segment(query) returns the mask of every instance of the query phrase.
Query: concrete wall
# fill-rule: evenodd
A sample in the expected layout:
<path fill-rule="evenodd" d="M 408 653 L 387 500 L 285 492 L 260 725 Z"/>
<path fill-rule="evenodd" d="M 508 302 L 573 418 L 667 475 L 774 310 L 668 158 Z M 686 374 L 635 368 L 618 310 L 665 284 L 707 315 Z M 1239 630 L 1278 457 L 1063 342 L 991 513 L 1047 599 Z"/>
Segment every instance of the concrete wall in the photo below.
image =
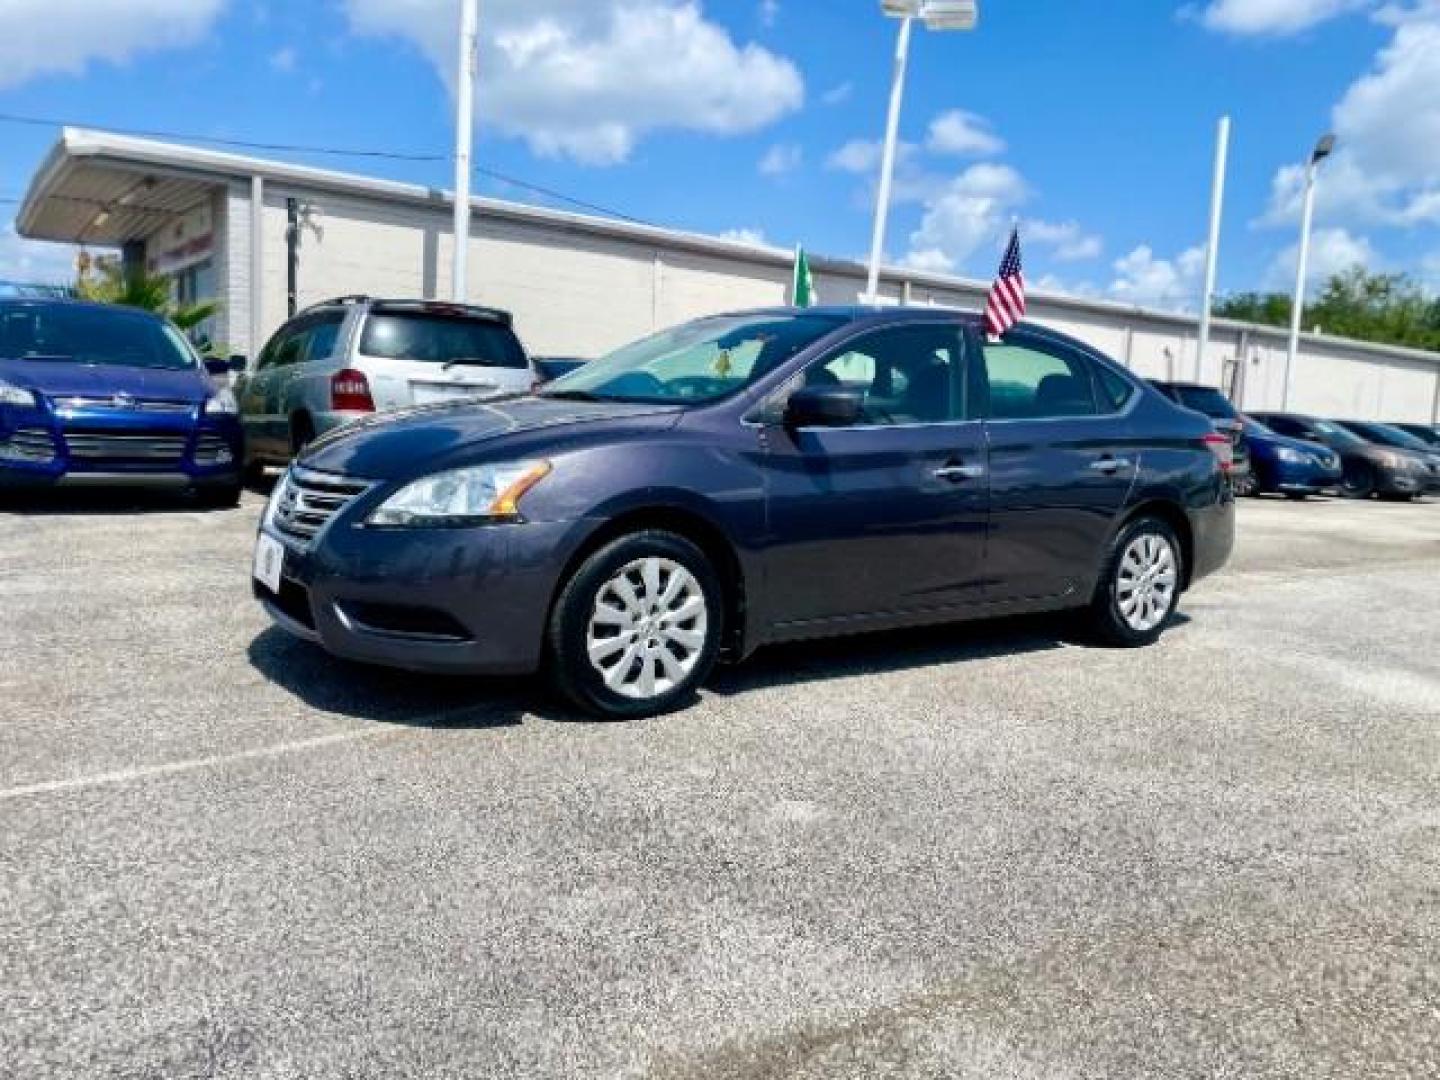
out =
<path fill-rule="evenodd" d="M 786 302 L 789 283 L 789 256 L 772 249 L 702 243 L 652 230 L 627 230 L 583 219 L 489 212 L 475 215 L 470 243 L 470 300 L 511 310 L 526 346 L 536 354 L 593 357 L 655 329 L 717 311 Z M 450 294 L 451 210 L 438 194 L 432 204 L 355 196 L 268 183 L 265 190 L 263 323 L 267 335 L 284 320 L 286 310 L 285 199 L 294 195 L 310 212 L 300 240 L 299 306 L 345 293 L 446 298 Z M 1294 375 L 1291 408 L 1325 415 L 1434 422 L 1440 401 L 1440 357 L 1306 335 Z M 1196 379 L 1197 326 L 1190 318 L 1065 298 L 1032 296 L 1032 319 L 1087 341 L 1147 378 Z M 1198 379 L 1228 389 L 1245 408 L 1257 410 L 1282 406 L 1286 344 L 1284 333 L 1220 321 L 1215 327 Z M 249 185 L 234 184 L 220 196 L 217 220 L 223 239 L 216 256 L 225 261 L 226 340 L 249 345 Z M 929 275 L 892 273 L 881 282 L 886 300 L 974 309 L 983 305 L 985 285 Z M 815 259 L 817 289 L 823 302 L 854 303 L 864 286 L 863 271 L 854 264 Z"/>

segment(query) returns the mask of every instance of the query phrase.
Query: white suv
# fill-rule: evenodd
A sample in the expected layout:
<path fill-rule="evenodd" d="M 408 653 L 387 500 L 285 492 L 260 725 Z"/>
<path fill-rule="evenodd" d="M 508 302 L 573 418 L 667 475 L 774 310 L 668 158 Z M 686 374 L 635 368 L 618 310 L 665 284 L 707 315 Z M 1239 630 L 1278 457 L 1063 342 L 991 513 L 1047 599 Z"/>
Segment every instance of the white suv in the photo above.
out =
<path fill-rule="evenodd" d="M 462 398 L 481 398 L 531 390 L 537 379 L 507 311 L 433 301 L 387 300 L 356 296 L 325 301 L 302 311 L 281 327 L 237 380 L 235 388 L 246 438 L 246 465 L 285 464 L 312 439 L 348 421 L 375 412 Z"/>

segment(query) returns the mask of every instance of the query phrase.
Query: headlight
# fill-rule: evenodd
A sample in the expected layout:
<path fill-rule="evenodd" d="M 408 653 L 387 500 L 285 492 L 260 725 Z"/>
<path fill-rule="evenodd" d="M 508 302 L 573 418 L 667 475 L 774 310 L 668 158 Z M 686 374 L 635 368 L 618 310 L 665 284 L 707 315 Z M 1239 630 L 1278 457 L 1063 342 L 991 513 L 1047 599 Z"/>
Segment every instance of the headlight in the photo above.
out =
<path fill-rule="evenodd" d="M 1292 464 L 1304 464 L 1307 460 L 1307 455 L 1295 449 L 1288 447 L 1278 447 L 1276 456 L 1280 461 Z"/>
<path fill-rule="evenodd" d="M 275 483 L 262 516 L 262 522 L 267 525 L 272 524 L 279 504 L 289 483 L 290 469 L 286 469 Z"/>
<path fill-rule="evenodd" d="M 517 519 L 519 515 L 518 503 L 522 496 L 551 473 L 551 463 L 541 460 L 471 467 L 436 474 L 411 483 L 392 496 L 369 516 L 367 523 L 376 526 L 424 527 L 454 527 Z"/>
<path fill-rule="evenodd" d="M 15 386 L 3 380 L 0 380 L 0 405 L 7 405 L 23 407 L 34 407 L 36 403 L 36 398 L 33 392 Z"/>
<path fill-rule="evenodd" d="M 238 413 L 238 404 L 232 391 L 227 388 L 222 388 L 206 400 L 203 411 L 207 415 L 234 415 Z"/>
<path fill-rule="evenodd" d="M 1380 461 L 1383 466 L 1387 468 L 1401 470 L 1409 470 L 1412 466 L 1411 460 L 1399 454 L 1386 452 L 1380 455 Z"/>

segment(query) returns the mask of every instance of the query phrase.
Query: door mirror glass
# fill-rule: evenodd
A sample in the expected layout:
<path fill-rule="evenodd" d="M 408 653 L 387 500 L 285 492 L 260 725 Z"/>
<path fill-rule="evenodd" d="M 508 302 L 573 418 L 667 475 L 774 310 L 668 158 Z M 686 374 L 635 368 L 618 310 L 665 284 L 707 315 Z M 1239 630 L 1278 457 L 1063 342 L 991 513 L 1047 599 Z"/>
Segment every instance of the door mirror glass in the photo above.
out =
<path fill-rule="evenodd" d="M 245 371 L 247 364 L 247 357 L 240 354 L 232 354 L 228 359 L 227 363 L 230 371 L 237 373 Z"/>
<path fill-rule="evenodd" d="M 212 376 L 223 376 L 228 374 L 233 370 L 229 361 L 224 358 L 216 357 L 205 357 L 203 361 L 207 373 Z"/>
<path fill-rule="evenodd" d="M 799 389 L 789 398 L 784 415 L 785 424 L 791 428 L 814 427 L 841 427 L 852 426 L 860 420 L 863 410 L 863 392 L 842 386 L 810 386 Z"/>

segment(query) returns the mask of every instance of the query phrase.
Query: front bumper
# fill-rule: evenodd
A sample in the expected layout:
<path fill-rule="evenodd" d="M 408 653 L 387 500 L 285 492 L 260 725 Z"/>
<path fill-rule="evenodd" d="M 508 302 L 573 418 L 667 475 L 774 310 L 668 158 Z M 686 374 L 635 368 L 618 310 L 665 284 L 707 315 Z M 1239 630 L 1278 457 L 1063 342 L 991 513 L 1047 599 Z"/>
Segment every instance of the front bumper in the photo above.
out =
<path fill-rule="evenodd" d="M 463 529 L 374 529 L 337 521 L 307 546 L 266 528 L 286 549 L 279 594 L 254 580 L 253 592 L 279 627 L 346 659 L 417 671 L 464 674 L 521 674 L 536 671 L 541 664 L 545 626 L 560 573 L 577 541 L 578 526 L 564 523 L 523 523 Z"/>
<path fill-rule="evenodd" d="M 1342 478 L 1342 470 L 1337 466 L 1332 468 L 1311 462 L 1299 463 L 1285 462 L 1277 459 L 1265 470 L 1261 471 L 1264 488 L 1284 493 L 1313 494 L 1338 487 Z"/>
<path fill-rule="evenodd" d="M 1415 496 L 1440 492 L 1440 482 L 1427 472 L 1415 470 L 1382 468 L 1376 471 L 1377 492 L 1382 495 Z"/>

